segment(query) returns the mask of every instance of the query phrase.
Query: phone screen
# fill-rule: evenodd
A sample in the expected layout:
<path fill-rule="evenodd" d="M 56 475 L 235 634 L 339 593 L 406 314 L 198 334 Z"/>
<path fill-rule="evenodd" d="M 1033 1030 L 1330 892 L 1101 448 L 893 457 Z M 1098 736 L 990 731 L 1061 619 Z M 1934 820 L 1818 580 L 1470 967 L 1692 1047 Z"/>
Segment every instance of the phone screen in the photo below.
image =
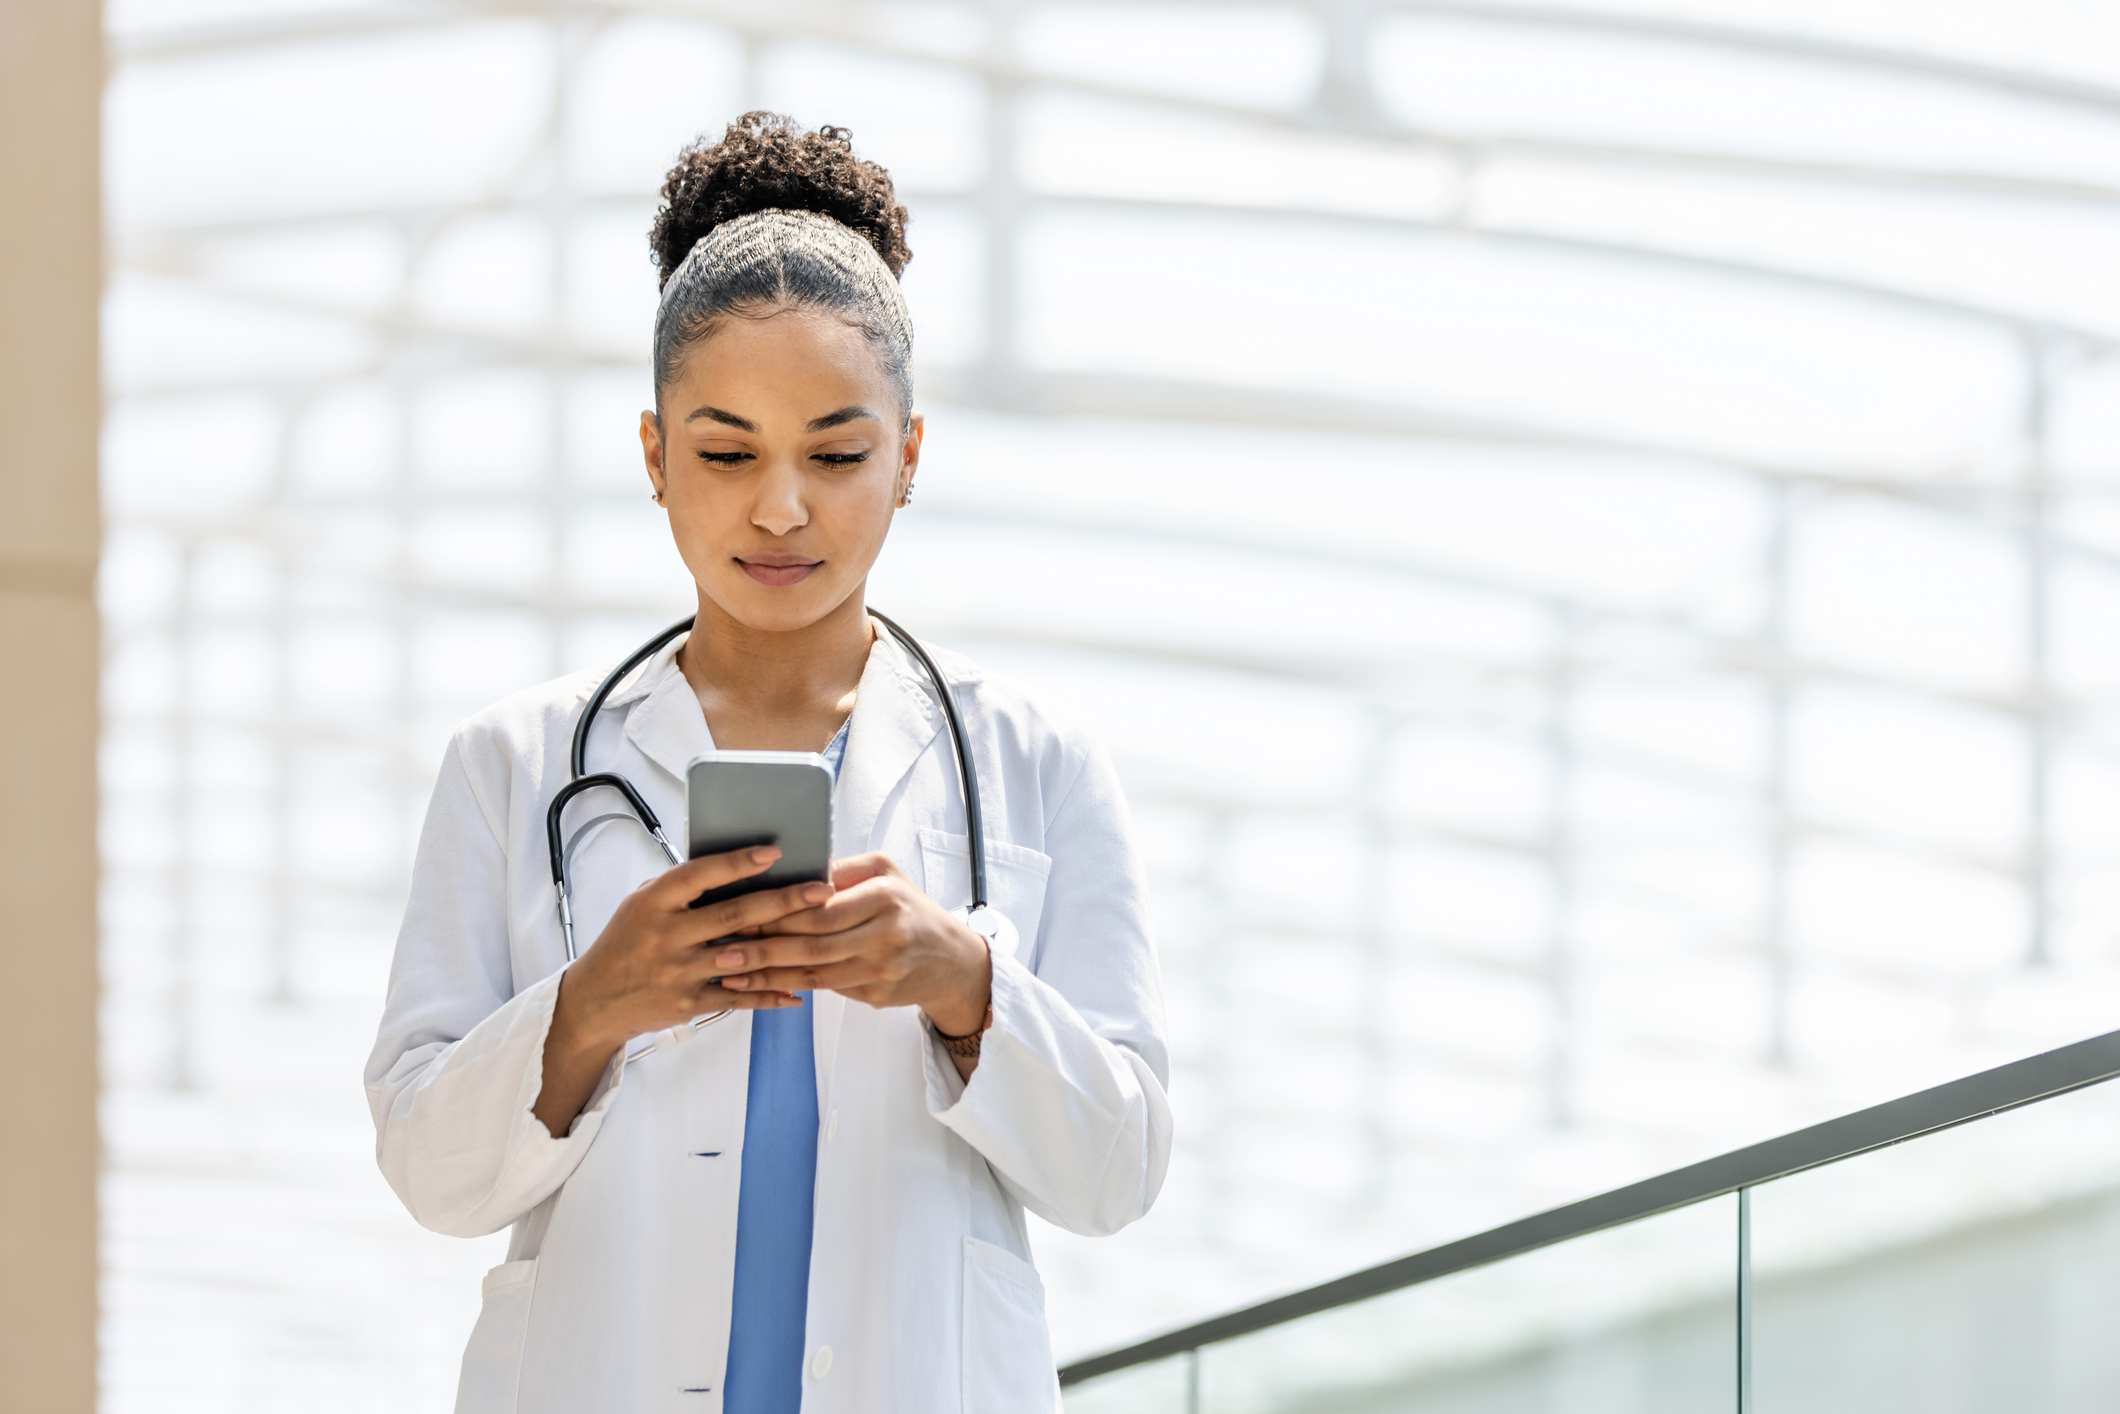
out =
<path fill-rule="evenodd" d="M 814 753 L 732 751 L 706 754 L 691 761 L 687 774 L 687 827 L 689 858 L 770 844 L 780 846 L 782 857 L 768 871 L 703 893 L 691 906 L 697 907 L 747 893 L 830 877 L 833 779 L 824 758 Z"/>

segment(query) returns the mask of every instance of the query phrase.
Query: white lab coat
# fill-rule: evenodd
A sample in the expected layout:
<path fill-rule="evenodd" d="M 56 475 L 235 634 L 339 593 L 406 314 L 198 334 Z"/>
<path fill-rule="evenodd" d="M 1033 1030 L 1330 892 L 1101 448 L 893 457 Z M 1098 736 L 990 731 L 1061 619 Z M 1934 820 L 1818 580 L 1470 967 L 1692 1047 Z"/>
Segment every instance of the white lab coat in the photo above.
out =
<path fill-rule="evenodd" d="M 995 955 L 992 1026 L 972 1081 L 962 1082 L 915 1008 L 876 1009 L 823 991 L 813 997 L 820 1132 L 805 1349 L 803 1411 L 1008 1414 L 1059 1407 L 1040 1280 L 1030 1260 L 1023 1209 L 1077 1233 L 1110 1234 L 1146 1213 L 1164 1180 L 1172 1136 L 1161 1006 L 1142 870 L 1113 768 L 1093 738 L 952 654 L 935 653 L 955 687 L 982 788 L 991 897 L 1017 927 L 1019 956 Z M 565 780 L 572 724 L 601 675 L 582 673 L 515 695 L 467 721 L 449 744 L 426 820 L 367 1086 L 383 1173 L 419 1223 L 465 1237 L 513 1225 L 507 1263 L 490 1271 L 462 1370 L 459 1414 L 719 1414 L 727 1349 L 750 1034 L 749 1012 L 660 1036 L 658 1050 L 629 1065 L 616 1058 L 566 1138 L 553 1139 L 532 1114 L 563 955 L 543 834 L 547 801 Z M 943 906 L 970 901 L 963 804 L 941 707 L 917 661 L 881 632 L 862 676 L 834 807 L 835 855 L 882 849 Z M 680 840 L 685 765 L 712 742 L 671 646 L 622 683 L 598 716 L 589 768 L 626 774 Z M 612 822 L 585 839 L 573 865 L 577 934 L 586 950 L 625 893 L 667 866 L 640 828 Z M 570 829 L 612 805 L 592 793 L 568 811 Z"/>

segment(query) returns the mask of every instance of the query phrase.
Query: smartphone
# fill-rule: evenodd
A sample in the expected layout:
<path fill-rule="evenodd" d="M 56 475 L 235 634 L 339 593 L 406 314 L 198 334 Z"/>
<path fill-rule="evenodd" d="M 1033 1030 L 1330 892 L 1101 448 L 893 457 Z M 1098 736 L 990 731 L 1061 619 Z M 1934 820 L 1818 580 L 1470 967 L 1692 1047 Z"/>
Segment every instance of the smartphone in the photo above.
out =
<path fill-rule="evenodd" d="M 723 751 L 704 754 L 690 761 L 687 771 L 687 834 L 689 858 L 763 845 L 778 845 L 782 857 L 765 872 L 710 890 L 691 902 L 694 908 L 752 892 L 830 878 L 833 774 L 823 757 L 815 753 L 757 751 Z"/>

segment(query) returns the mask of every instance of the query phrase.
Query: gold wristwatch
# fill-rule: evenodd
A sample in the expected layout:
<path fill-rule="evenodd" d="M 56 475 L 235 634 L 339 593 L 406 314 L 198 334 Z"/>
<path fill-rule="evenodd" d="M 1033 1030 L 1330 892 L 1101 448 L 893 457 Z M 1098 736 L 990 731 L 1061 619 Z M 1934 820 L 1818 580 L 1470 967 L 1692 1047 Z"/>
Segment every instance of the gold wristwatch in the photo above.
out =
<path fill-rule="evenodd" d="M 975 1059 L 979 1056 L 984 1032 L 993 1025 L 993 1008 L 990 1000 L 979 1028 L 973 1032 L 962 1036 L 951 1036 L 936 1029 L 935 1034 L 948 1054 L 958 1058 Z"/>

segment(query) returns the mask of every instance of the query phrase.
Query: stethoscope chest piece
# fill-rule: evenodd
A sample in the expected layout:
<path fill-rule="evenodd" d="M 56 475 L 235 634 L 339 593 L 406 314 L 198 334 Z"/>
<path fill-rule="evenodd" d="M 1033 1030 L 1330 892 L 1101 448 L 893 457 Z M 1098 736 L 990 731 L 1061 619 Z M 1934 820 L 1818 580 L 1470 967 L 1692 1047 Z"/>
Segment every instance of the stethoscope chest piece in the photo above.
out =
<path fill-rule="evenodd" d="M 1019 934 L 1015 925 L 1005 914 L 990 906 L 980 904 L 964 906 L 954 911 L 955 915 L 966 922 L 974 931 L 987 941 L 995 955 L 1014 958 L 1019 950 Z"/>

